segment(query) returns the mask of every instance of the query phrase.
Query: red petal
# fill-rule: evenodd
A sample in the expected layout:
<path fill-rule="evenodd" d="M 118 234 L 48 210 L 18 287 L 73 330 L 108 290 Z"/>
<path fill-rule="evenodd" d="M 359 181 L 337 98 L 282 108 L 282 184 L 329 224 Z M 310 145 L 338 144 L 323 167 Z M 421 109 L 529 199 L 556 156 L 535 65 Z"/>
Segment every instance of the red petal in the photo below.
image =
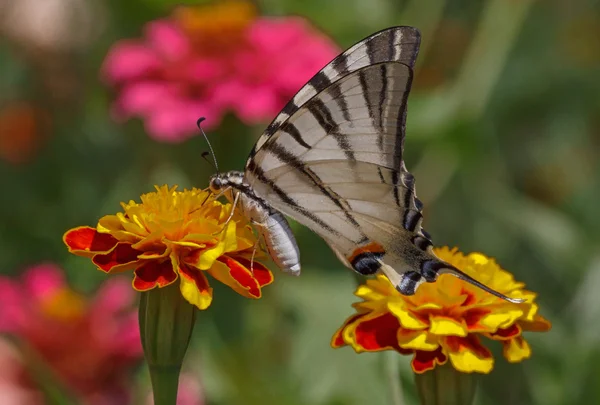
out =
<path fill-rule="evenodd" d="M 370 351 L 374 351 L 388 349 L 399 349 L 397 337 L 397 332 L 400 326 L 399 321 L 392 313 L 386 313 L 377 317 L 360 321 L 355 330 L 355 342 L 365 350 Z"/>
<path fill-rule="evenodd" d="M 484 326 L 479 324 L 479 321 L 485 316 L 489 314 L 492 310 L 480 308 L 474 308 L 467 311 L 462 315 L 467 325 L 467 329 L 470 331 L 476 332 L 485 330 L 489 331 L 489 327 Z"/>
<path fill-rule="evenodd" d="M 134 267 L 138 260 L 138 255 L 143 253 L 143 252 L 133 249 L 130 243 L 119 243 L 107 254 L 98 254 L 93 257 L 92 262 L 98 266 L 102 270 L 109 273 L 115 266 L 131 267 L 130 268 Z M 131 265 L 129 266 L 123 266 L 125 265 Z"/>
<path fill-rule="evenodd" d="M 448 352 L 462 352 L 466 350 L 473 352 L 477 357 L 482 358 L 488 358 L 492 357 L 491 352 L 484 346 L 480 342 L 478 337 L 474 334 L 470 334 L 465 337 L 461 337 L 451 336 L 446 337 L 444 341 L 447 348 Z"/>
<path fill-rule="evenodd" d="M 415 373 L 422 373 L 426 371 L 431 370 L 437 365 L 441 365 L 446 363 L 447 357 L 443 354 L 441 347 L 437 349 L 432 351 L 424 351 L 418 350 L 416 351 L 411 363 L 413 369 Z"/>
<path fill-rule="evenodd" d="M 155 261 L 148 261 L 143 264 L 134 271 L 134 275 L 133 286 L 136 291 L 147 291 L 157 286 L 162 287 L 166 286 L 174 282 L 177 278 L 177 273 L 173 270 L 173 266 L 170 260 L 168 259 L 161 262 Z"/>
<path fill-rule="evenodd" d="M 342 326 L 335 333 L 332 339 L 331 344 L 332 348 L 338 348 L 346 345 L 346 344 L 343 338 L 343 333 L 346 327 L 347 327 L 355 321 L 366 314 L 356 314 L 346 320 Z"/>
<path fill-rule="evenodd" d="M 77 227 L 66 232 L 63 237 L 63 241 L 67 246 L 70 252 L 76 254 L 84 254 L 104 253 L 110 251 L 119 241 L 111 235 L 97 232 L 96 229 L 89 227 Z"/>
<path fill-rule="evenodd" d="M 495 333 L 491 334 L 490 335 L 491 338 L 497 340 L 508 340 L 515 337 L 519 336 L 521 334 L 521 330 L 519 326 L 516 324 L 514 324 L 509 327 L 505 329 L 498 329 Z"/>
<path fill-rule="evenodd" d="M 245 267 L 236 260 L 231 258 L 227 256 L 221 256 L 218 260 L 225 264 L 230 270 L 230 275 L 241 285 L 248 290 L 249 294 L 257 298 L 261 297 L 261 293 L 260 286 L 257 281 L 253 276 L 249 269 Z"/>
<path fill-rule="evenodd" d="M 248 269 L 251 269 L 252 274 L 259 285 L 261 287 L 271 284 L 274 280 L 273 274 L 262 264 L 256 261 L 252 262 L 246 258 L 235 257 L 235 259 Z"/>
<path fill-rule="evenodd" d="M 194 282 L 197 288 L 200 293 L 206 292 L 210 292 L 211 290 L 207 279 L 204 275 L 202 271 L 193 268 L 182 263 L 181 263 L 179 267 L 179 274 L 189 280 Z"/>

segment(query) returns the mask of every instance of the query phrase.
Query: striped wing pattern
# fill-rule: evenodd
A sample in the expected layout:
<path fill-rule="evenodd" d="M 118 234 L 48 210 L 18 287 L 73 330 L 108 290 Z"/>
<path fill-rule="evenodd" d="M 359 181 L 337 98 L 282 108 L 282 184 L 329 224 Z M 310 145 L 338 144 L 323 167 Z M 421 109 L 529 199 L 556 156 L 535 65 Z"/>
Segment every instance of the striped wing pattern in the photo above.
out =
<path fill-rule="evenodd" d="M 389 28 L 375 33 L 359 42 L 337 57 L 314 76 L 287 104 L 268 127 L 259 139 L 250 155 L 249 160 L 253 157 L 256 151 L 261 148 L 266 141 L 277 132 L 282 123 L 286 121 L 302 106 L 309 100 L 341 78 L 359 69 L 376 63 L 396 61 L 404 64 L 412 69 L 416 60 L 420 43 L 420 34 L 418 30 L 412 27 L 403 26 Z"/>
<path fill-rule="evenodd" d="M 256 193 L 282 212 L 310 228 L 326 240 L 339 257 L 347 266 L 364 273 L 372 273 L 373 267 L 361 268 L 351 261 L 362 253 L 374 254 L 397 272 L 387 276 L 399 282 L 398 274 L 419 268 L 426 260 L 432 260 L 429 237 L 421 227 L 422 205 L 415 195 L 414 178 L 405 168 L 402 159 L 407 100 L 413 77 L 412 67 L 418 51 L 419 41 L 418 32 L 411 28 L 399 27 L 378 33 L 356 45 L 335 59 L 313 78 L 288 105 L 261 137 L 247 164 L 245 177 Z"/>
<path fill-rule="evenodd" d="M 491 289 L 435 256 L 430 238 L 422 228 L 422 205 L 415 195 L 414 177 L 406 170 L 403 158 L 407 103 L 413 76 L 413 68 L 419 49 L 420 33 L 412 27 L 394 27 L 379 32 L 363 40 L 337 57 L 312 78 L 286 106 L 260 137 L 248 159 L 244 176 L 245 183 L 236 186 L 263 207 L 271 207 L 297 220 L 322 237 L 346 266 L 366 275 L 382 271 L 403 295 L 412 295 L 423 281 L 434 282 L 439 274 L 448 273 L 460 278 L 498 297 L 519 304 L 523 299 L 510 298 Z"/>

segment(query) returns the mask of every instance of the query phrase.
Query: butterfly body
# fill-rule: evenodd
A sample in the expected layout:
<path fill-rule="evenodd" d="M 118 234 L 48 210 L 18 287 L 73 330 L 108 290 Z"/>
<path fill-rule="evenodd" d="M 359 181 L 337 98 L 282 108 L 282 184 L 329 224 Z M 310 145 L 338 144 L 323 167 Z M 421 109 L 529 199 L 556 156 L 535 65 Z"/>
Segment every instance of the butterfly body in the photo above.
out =
<path fill-rule="evenodd" d="M 239 207 L 243 213 L 253 224 L 264 242 L 265 246 L 275 265 L 283 271 L 295 275 L 299 275 L 301 271 L 299 250 L 297 243 L 287 220 L 281 213 L 273 208 L 268 202 L 257 196 L 249 185 L 244 182 L 243 172 L 231 171 L 226 173 L 214 175 L 210 181 L 210 190 L 216 194 L 228 189 L 224 194 L 229 201 L 234 202 L 237 196 Z"/>
<path fill-rule="evenodd" d="M 422 227 L 422 204 L 415 195 L 415 177 L 406 169 L 403 159 L 407 104 L 413 77 L 413 68 L 420 46 L 420 33 L 413 27 L 392 27 L 369 36 L 339 55 L 314 76 L 288 103 L 259 138 L 248 158 L 244 173 L 236 172 L 235 181 L 228 173 L 230 186 L 238 191 L 243 209 L 252 203 L 259 207 L 250 213 L 250 218 L 261 215 L 262 220 L 275 218 L 275 212 L 283 213 L 309 228 L 325 240 L 343 264 L 366 276 L 382 272 L 402 294 L 413 295 L 422 282 L 434 282 L 440 274 L 449 273 L 504 299 L 512 300 L 478 282 L 435 256 L 429 235 Z M 291 245 L 297 248 L 286 223 L 279 228 L 261 228 L 266 240 L 270 238 L 275 252 L 280 255 Z"/>

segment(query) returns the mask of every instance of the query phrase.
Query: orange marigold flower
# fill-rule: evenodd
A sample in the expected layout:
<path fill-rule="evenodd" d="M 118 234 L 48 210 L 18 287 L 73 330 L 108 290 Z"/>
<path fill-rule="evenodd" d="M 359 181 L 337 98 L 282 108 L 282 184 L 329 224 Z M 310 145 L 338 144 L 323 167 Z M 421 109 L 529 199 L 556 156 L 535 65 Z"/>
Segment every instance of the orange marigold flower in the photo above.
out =
<path fill-rule="evenodd" d="M 519 362 L 531 356 L 531 348 L 522 336 L 522 331 L 548 331 L 552 325 L 538 313 L 539 306 L 534 302 L 537 294 L 523 289 L 524 283 L 516 282 L 511 274 L 501 268 L 494 260 L 480 253 L 463 254 L 456 249 L 434 248 L 437 256 L 492 288 L 511 297 L 526 299 L 522 304 L 511 303 L 496 297 L 450 275 L 441 275 L 436 282 L 423 284 L 413 296 L 402 296 L 384 276 L 379 276 L 358 287 L 355 294 L 363 300 L 352 305 L 358 312 L 346 320 L 344 324 L 334 335 L 331 344 L 335 349 L 349 344 L 356 352 L 394 350 L 402 354 L 413 354 L 412 367 L 416 373 L 422 373 L 449 361 L 457 371 L 488 373 L 492 370 L 494 362 L 492 354 L 480 341 L 480 337 L 500 341 L 504 349 L 504 355 L 509 362 Z"/>
<path fill-rule="evenodd" d="M 251 263 L 256 239 L 248 222 L 236 213 L 228 223 L 232 204 L 221 204 L 207 191 L 197 189 L 177 191 L 177 186 L 170 188 L 156 186 L 156 191 L 141 196 L 141 203 L 134 202 L 122 203 L 123 212 L 101 218 L 95 228 L 85 226 L 72 229 L 66 232 L 63 239 L 70 252 L 76 255 L 92 258 L 92 262 L 101 270 L 107 273 L 116 273 L 130 270 L 134 271 L 133 288 L 138 291 L 147 291 L 156 287 L 166 287 L 179 279 L 181 293 L 186 300 L 200 309 L 206 309 L 212 302 L 212 290 L 205 275 L 207 273 L 247 298 L 261 298 L 261 288 L 273 282 L 272 273 L 263 265 L 256 261 Z"/>

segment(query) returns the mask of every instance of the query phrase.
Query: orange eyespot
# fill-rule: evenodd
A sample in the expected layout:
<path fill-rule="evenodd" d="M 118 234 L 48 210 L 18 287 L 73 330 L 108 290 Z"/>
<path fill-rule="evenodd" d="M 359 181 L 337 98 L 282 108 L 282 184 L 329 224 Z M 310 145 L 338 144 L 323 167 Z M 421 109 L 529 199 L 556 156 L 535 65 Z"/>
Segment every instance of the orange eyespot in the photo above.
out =
<path fill-rule="evenodd" d="M 354 250 L 352 254 L 347 258 L 350 263 L 353 263 L 356 259 L 359 256 L 366 253 L 378 254 L 382 255 L 386 252 L 383 246 L 376 242 L 370 242 L 366 244 L 361 246 Z"/>

